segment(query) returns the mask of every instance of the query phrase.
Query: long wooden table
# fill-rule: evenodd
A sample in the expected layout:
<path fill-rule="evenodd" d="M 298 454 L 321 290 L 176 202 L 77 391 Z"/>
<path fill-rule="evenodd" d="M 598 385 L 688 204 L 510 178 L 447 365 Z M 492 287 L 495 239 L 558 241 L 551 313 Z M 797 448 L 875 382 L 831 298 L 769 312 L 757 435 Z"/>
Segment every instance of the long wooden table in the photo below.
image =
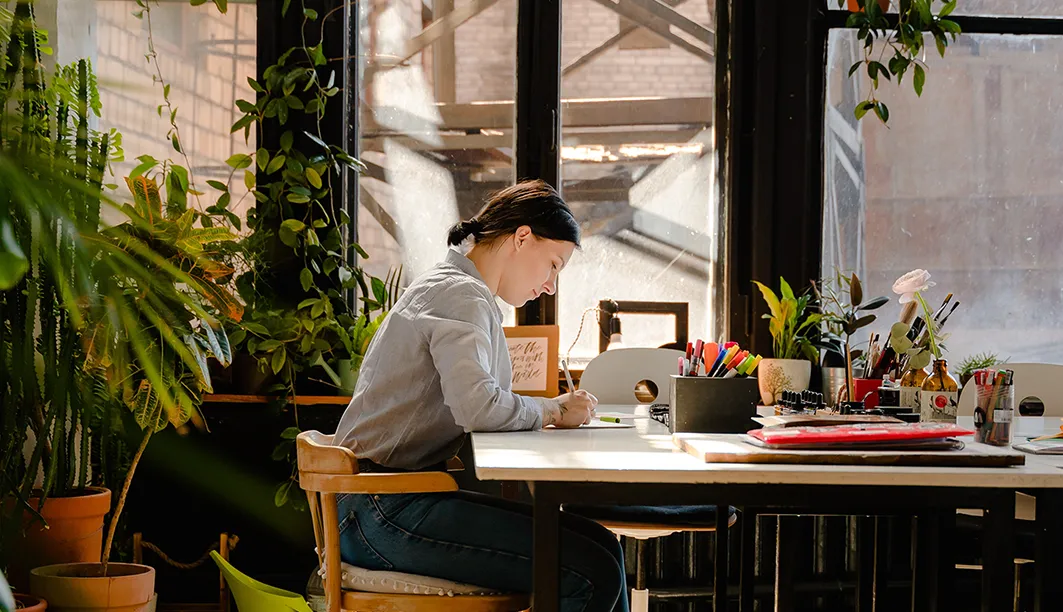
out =
<path fill-rule="evenodd" d="M 1045 542 L 1039 554 L 1038 609 L 1047 612 L 1050 601 L 1063 601 L 1063 582 L 1047 573 L 1061 567 L 1058 558 L 1063 549 L 1053 519 L 1063 516 L 1058 493 L 1063 486 L 1063 462 L 1030 457 L 1025 466 L 994 468 L 746 464 L 707 463 L 676 449 L 666 427 L 647 417 L 646 406 L 599 406 L 599 411 L 631 413 L 636 427 L 625 429 L 547 430 L 538 432 L 478 433 L 471 435 L 477 476 L 481 480 L 526 481 L 534 495 L 534 600 L 537 612 L 554 612 L 558 609 L 559 513 L 563 503 L 628 504 L 715 504 L 725 512 L 728 506 L 755 508 L 762 512 L 855 515 L 915 514 L 930 525 L 953 516 L 957 508 L 976 508 L 984 511 L 983 611 L 1011 611 L 1014 594 L 1014 548 L 1015 492 L 1023 490 L 1038 496 L 1038 524 Z M 920 577 L 930 583 L 917 598 L 917 609 L 949 610 L 949 588 L 936 588 L 937 571 L 945 568 L 936 558 Z M 728 530 L 717 531 L 713 610 L 726 611 Z M 752 566 L 743 559 L 740 578 L 740 610 L 752 610 Z M 752 521 L 741 521 L 740 536 L 744 545 L 754 536 Z M 792 610 L 792 601 L 777 600 L 776 610 Z M 929 529 L 926 536 L 936 538 L 937 530 Z M 727 524 L 724 514 L 717 524 Z"/>

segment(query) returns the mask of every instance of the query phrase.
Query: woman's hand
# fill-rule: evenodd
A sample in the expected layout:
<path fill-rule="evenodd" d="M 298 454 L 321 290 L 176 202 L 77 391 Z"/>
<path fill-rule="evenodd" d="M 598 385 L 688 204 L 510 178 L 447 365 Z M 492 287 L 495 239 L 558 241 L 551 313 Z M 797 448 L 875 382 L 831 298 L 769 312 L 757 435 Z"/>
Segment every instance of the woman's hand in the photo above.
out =
<path fill-rule="evenodd" d="M 598 403 L 598 399 L 586 391 L 578 390 L 573 393 L 565 394 L 556 398 L 557 404 L 544 404 L 543 426 L 552 425 L 559 428 L 575 428 L 590 422 L 595 413 L 595 409 Z"/>

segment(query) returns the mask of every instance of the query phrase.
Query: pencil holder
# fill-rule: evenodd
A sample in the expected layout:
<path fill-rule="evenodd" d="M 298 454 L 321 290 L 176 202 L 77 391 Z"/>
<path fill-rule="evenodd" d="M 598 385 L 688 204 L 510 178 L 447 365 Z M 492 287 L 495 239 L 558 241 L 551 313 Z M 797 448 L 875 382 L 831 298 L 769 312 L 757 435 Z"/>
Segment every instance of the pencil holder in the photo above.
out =
<path fill-rule="evenodd" d="M 1015 403 L 1014 386 L 1007 384 L 1000 385 L 988 384 L 976 384 L 977 402 L 975 413 L 975 424 L 976 430 L 975 441 L 996 446 L 1009 446 L 1012 442 L 1012 427 Z"/>
<path fill-rule="evenodd" d="M 672 375 L 670 388 L 669 427 L 671 432 L 715 433 L 744 433 L 758 426 L 750 419 L 756 415 L 756 406 L 760 395 L 756 378 L 736 378 L 684 377 Z"/>

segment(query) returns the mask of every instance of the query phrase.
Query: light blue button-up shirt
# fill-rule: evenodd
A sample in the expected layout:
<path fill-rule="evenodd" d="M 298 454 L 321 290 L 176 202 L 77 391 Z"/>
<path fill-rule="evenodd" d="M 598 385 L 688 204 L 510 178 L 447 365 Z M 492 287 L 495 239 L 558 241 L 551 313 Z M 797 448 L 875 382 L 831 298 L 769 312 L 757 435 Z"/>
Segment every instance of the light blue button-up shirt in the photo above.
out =
<path fill-rule="evenodd" d="M 467 432 L 531 430 L 541 428 L 543 404 L 555 400 L 523 396 L 512 392 L 512 368 L 498 304 L 471 260 L 452 248 L 444 261 L 413 282 L 402 295 L 374 337 L 363 362 L 353 399 L 338 424 L 333 443 L 351 448 L 357 456 L 391 468 L 418 469 L 445 461 L 457 453 Z"/>

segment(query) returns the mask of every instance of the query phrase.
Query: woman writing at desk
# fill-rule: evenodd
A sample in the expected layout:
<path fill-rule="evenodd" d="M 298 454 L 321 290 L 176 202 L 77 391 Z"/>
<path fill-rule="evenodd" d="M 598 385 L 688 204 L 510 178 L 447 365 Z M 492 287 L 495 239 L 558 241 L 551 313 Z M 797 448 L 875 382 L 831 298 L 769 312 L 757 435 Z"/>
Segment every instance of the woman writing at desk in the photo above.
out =
<path fill-rule="evenodd" d="M 497 192 L 474 219 L 457 224 L 447 236 L 451 248 L 445 260 L 408 287 L 375 336 L 363 362 L 356 392 L 338 425 L 334 441 L 355 451 L 361 471 L 399 471 L 439 469 L 458 451 L 467 432 L 536 430 L 548 425 L 572 429 L 590 421 L 598 400 L 584 390 L 551 399 L 527 397 L 511 392 L 511 365 L 496 297 L 518 307 L 544 293 L 553 295 L 557 277 L 579 245 L 580 228 L 567 205 L 547 183 L 531 180 Z M 340 496 L 339 505 L 343 561 L 368 569 L 397 571 L 447 579 L 508 592 L 532 591 L 532 512 L 528 505 L 461 490 L 453 493 Z M 565 612 L 624 612 L 628 609 L 622 551 L 615 537 L 594 521 L 562 514 L 560 601 Z M 471 238 L 472 248 L 465 255 L 458 248 Z"/>

